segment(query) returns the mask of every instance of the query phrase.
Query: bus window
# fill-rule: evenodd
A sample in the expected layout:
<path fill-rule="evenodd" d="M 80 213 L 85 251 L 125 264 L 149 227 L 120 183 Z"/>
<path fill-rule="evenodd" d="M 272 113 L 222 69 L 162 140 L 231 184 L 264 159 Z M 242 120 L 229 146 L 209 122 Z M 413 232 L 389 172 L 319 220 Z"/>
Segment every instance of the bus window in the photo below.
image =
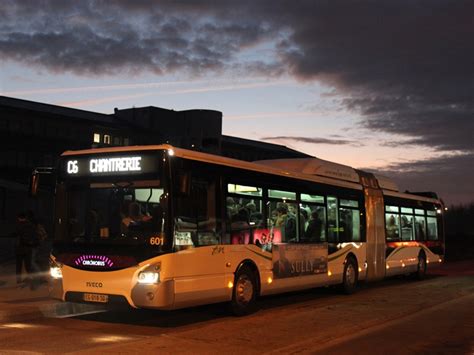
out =
<path fill-rule="evenodd" d="M 226 212 L 226 230 L 225 243 L 238 244 L 245 244 L 254 243 L 256 229 L 264 227 L 263 207 L 262 194 L 262 189 L 254 186 L 250 186 L 235 184 L 227 184 L 227 194 L 225 202 Z M 267 230 L 265 235 L 269 234 Z"/>
<path fill-rule="evenodd" d="M 268 190 L 268 195 L 270 198 L 274 198 L 283 200 L 285 202 L 288 200 L 296 201 L 296 193 L 294 192 L 285 191 L 277 190 Z"/>
<path fill-rule="evenodd" d="M 399 212 L 399 207 L 397 206 L 392 206 L 389 205 L 385 206 L 386 213 L 387 212 L 393 212 L 398 214 Z"/>
<path fill-rule="evenodd" d="M 386 240 L 389 241 L 398 241 L 400 238 L 400 219 L 399 214 L 393 213 L 387 213 L 385 214 L 386 224 Z"/>
<path fill-rule="evenodd" d="M 427 224 L 428 240 L 438 240 L 438 236 L 437 221 L 436 217 L 427 217 Z"/>
<path fill-rule="evenodd" d="M 216 230 L 217 223 L 216 216 L 215 182 L 193 178 L 191 182 L 191 190 L 189 195 L 185 196 L 178 196 L 176 200 L 175 231 L 175 249 L 178 250 L 194 247 L 217 244 L 220 242 Z"/>
<path fill-rule="evenodd" d="M 301 201 L 304 202 L 315 203 L 324 204 L 324 196 L 305 194 L 301 194 Z"/>
<path fill-rule="evenodd" d="M 418 240 L 425 240 L 426 232 L 425 217 L 423 216 L 419 216 L 415 215 L 415 239 Z"/>
<path fill-rule="evenodd" d="M 361 240 L 360 235 L 360 217 L 359 210 L 342 207 L 339 210 L 339 242 L 357 242 Z"/>
<path fill-rule="evenodd" d="M 342 199 L 340 201 L 340 206 L 355 208 L 358 208 L 359 206 L 358 201 L 354 200 L 350 200 Z"/>
<path fill-rule="evenodd" d="M 401 219 L 401 229 L 402 233 L 401 236 L 402 241 L 405 241 L 414 240 L 413 229 L 413 216 L 411 215 L 406 214 L 402 214 Z"/>
<path fill-rule="evenodd" d="M 339 228 L 337 214 L 338 210 L 337 209 L 338 202 L 336 197 L 328 196 L 327 199 L 328 226 L 328 243 L 337 243 L 339 239 Z"/>
<path fill-rule="evenodd" d="M 261 197 L 262 195 L 262 189 L 257 187 L 252 186 L 248 186 L 236 184 L 228 184 L 227 187 L 227 192 L 233 194 L 245 195 L 252 196 Z"/>

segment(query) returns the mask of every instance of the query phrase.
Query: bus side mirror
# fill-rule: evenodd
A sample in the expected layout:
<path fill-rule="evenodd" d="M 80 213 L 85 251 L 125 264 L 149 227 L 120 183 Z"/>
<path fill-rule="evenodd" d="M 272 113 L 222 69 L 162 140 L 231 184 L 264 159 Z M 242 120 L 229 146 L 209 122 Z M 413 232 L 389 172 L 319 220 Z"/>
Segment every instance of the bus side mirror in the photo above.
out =
<path fill-rule="evenodd" d="M 38 171 L 36 170 L 34 170 L 31 175 L 30 180 L 29 193 L 31 197 L 36 197 L 38 192 L 39 182 L 40 175 Z"/>
<path fill-rule="evenodd" d="M 29 193 L 31 197 L 36 197 L 38 193 L 40 185 L 40 176 L 43 175 L 42 181 L 42 188 L 51 189 L 49 190 L 53 191 L 55 184 L 56 180 L 56 176 L 55 169 L 48 167 L 39 167 L 34 169 L 32 173 L 30 178 L 29 189 Z"/>

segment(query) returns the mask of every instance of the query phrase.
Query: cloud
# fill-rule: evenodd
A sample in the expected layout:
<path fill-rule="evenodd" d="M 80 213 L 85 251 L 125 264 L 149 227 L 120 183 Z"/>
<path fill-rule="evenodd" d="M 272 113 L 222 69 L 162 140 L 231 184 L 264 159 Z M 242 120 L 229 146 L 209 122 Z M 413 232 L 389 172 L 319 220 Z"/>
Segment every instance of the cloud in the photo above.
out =
<path fill-rule="evenodd" d="M 272 141 L 278 141 L 282 140 L 283 141 L 287 140 L 291 141 L 307 143 L 312 144 L 319 144 L 340 145 L 363 146 L 360 142 L 342 139 L 333 139 L 314 137 L 289 136 L 271 136 L 269 137 L 262 137 L 261 140 Z"/>
<path fill-rule="evenodd" d="M 332 84 L 340 95 L 346 95 L 343 104 L 353 111 L 358 111 L 362 114 L 364 126 L 371 130 L 404 135 L 412 139 L 413 144 L 425 145 L 443 150 L 474 150 L 472 135 L 474 128 L 474 68 L 474 48 L 471 44 L 474 33 L 472 18 L 474 3 L 466 1 L 401 1 L 380 3 L 369 1 L 347 2 L 334 1 L 326 2 L 305 2 L 294 10 L 289 9 L 284 21 L 293 29 L 288 40 L 280 44 L 284 61 L 294 75 L 304 80 L 322 80 Z"/>
<path fill-rule="evenodd" d="M 470 183 L 466 184 L 466 179 L 470 182 L 469 177 L 474 176 L 474 152 L 469 154 L 447 155 L 434 159 L 426 161 L 418 161 L 395 164 L 390 166 L 383 170 L 373 171 L 391 178 L 398 183 L 401 191 L 433 191 L 448 204 L 471 203 L 474 199 L 474 184 Z"/>
<path fill-rule="evenodd" d="M 226 115 L 223 117 L 227 120 L 254 120 L 282 118 L 289 119 L 293 120 L 297 118 L 304 118 L 313 117 L 311 118 L 325 117 L 339 113 L 337 111 L 325 110 L 321 110 L 319 111 L 297 111 L 289 112 L 291 111 L 273 112 L 264 112 L 242 115 Z M 337 138 L 341 136 L 337 136 Z"/>
<path fill-rule="evenodd" d="M 256 1 L 164 1 L 153 3 L 135 0 L 66 2 L 53 0 L 38 2 L 5 0 L 0 13 L 0 59 L 20 62 L 58 72 L 70 72 L 82 75 L 110 75 L 149 72 L 156 74 L 179 72 L 194 76 L 225 71 L 250 75 L 257 73 L 273 77 L 289 73 L 302 80 L 321 80 L 332 86 L 346 107 L 362 114 L 363 125 L 370 130 L 403 135 L 416 144 L 434 147 L 441 150 L 474 150 L 474 144 L 471 134 L 474 128 L 474 70 L 473 21 L 474 3 L 470 1 L 419 1 L 403 0 L 388 2 L 299 1 L 297 5 L 284 0 Z M 240 55 L 266 42 L 271 48 L 266 59 Z"/>
<path fill-rule="evenodd" d="M 89 1 L 66 3 L 58 1 L 26 2 L 7 1 L 4 12 L 0 14 L 0 58 L 24 63 L 45 68 L 53 72 L 70 72 L 82 75 L 94 75 L 133 74 L 139 72 L 151 72 L 156 74 L 183 71 L 196 75 L 210 71 L 218 72 L 235 64 L 232 60 L 238 52 L 263 40 L 271 38 L 272 32 L 268 26 L 250 17 L 241 17 L 239 21 L 226 21 L 222 19 L 216 19 L 212 13 L 196 13 L 196 7 L 164 2 L 159 3 L 118 1 L 113 2 Z M 250 66 L 260 67 L 258 62 L 249 62 Z M 28 21 L 18 20 L 28 18 Z M 207 8 L 203 2 L 202 7 Z"/>

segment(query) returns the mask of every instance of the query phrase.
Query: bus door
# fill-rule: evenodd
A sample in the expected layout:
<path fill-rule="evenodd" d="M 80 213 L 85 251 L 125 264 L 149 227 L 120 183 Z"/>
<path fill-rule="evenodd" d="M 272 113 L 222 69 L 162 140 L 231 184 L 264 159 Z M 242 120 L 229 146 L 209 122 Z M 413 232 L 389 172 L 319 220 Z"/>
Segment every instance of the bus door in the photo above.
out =
<path fill-rule="evenodd" d="M 217 218 L 216 179 L 207 174 L 201 174 L 191 178 L 189 193 L 175 197 L 174 218 L 174 232 L 175 268 L 174 272 L 175 286 L 175 299 L 178 304 L 205 303 L 222 300 L 226 296 L 225 279 L 225 258 L 224 249 L 221 243 L 220 227 Z"/>

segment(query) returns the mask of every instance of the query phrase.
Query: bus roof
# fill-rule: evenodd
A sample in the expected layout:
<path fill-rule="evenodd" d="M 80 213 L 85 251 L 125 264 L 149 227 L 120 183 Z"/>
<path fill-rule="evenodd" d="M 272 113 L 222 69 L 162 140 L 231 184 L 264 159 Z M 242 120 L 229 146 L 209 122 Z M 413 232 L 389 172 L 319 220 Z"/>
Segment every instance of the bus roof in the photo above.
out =
<path fill-rule="evenodd" d="M 94 148 L 85 150 L 69 151 L 64 152 L 61 156 L 69 156 L 84 155 L 101 154 L 125 152 L 163 150 L 173 150 L 175 156 L 183 158 L 226 166 L 244 169 L 257 172 L 268 173 L 293 178 L 311 181 L 331 185 L 359 190 L 363 189 L 359 182 L 344 181 L 328 177 L 322 177 L 307 174 L 282 167 L 274 167 L 260 164 L 257 162 L 249 162 L 226 157 L 217 155 L 179 148 L 166 144 L 161 145 L 128 146 L 118 147 Z"/>
<path fill-rule="evenodd" d="M 163 150 L 173 150 L 175 156 L 183 158 L 225 166 L 232 167 L 304 180 L 358 190 L 362 190 L 362 186 L 357 171 L 351 167 L 316 158 L 308 158 L 280 159 L 249 162 L 212 154 L 205 153 L 176 147 L 168 144 L 160 145 L 128 146 L 117 147 L 95 148 L 85 150 L 69 151 L 64 152 L 61 156 L 85 155 L 114 153 L 125 152 Z M 390 179 L 384 176 L 376 174 L 379 185 L 385 195 L 398 197 L 434 203 L 441 203 L 437 199 L 406 193 L 399 192 L 397 185 Z"/>

